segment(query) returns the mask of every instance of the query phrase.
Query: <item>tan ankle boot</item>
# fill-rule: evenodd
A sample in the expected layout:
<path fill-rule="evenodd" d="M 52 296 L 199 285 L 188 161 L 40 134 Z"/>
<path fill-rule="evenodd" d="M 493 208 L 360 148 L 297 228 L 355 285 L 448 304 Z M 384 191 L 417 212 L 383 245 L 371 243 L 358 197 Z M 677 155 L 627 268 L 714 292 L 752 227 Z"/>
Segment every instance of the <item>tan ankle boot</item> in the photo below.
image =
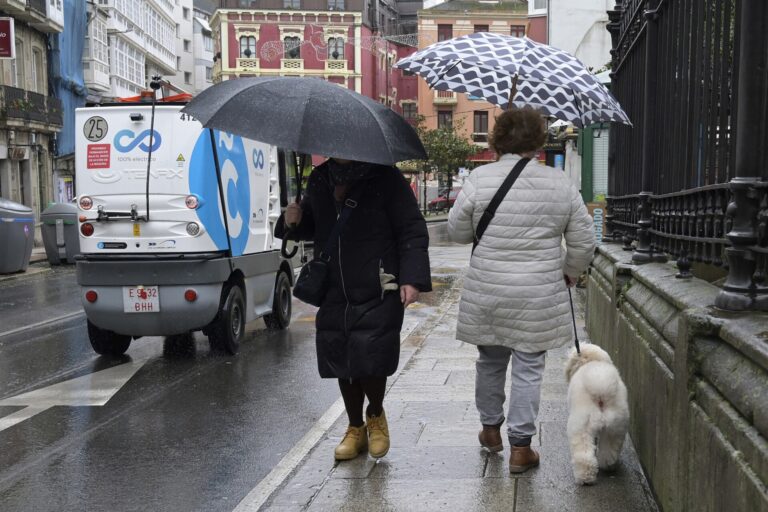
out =
<path fill-rule="evenodd" d="M 539 454 L 529 446 L 515 446 L 511 446 L 510 462 L 509 469 L 510 473 L 524 473 L 529 469 L 539 465 Z"/>
<path fill-rule="evenodd" d="M 380 458 L 385 456 L 389 450 L 390 444 L 388 426 L 385 414 L 383 410 L 379 416 L 367 416 L 368 438 L 368 450 L 370 455 L 375 458 Z"/>
<path fill-rule="evenodd" d="M 339 445 L 335 449 L 335 460 L 349 460 L 355 458 L 366 449 L 368 442 L 366 426 L 356 427 L 349 425 L 344 437 Z"/>
<path fill-rule="evenodd" d="M 501 424 L 497 425 L 483 425 L 483 429 L 479 432 L 478 437 L 480 444 L 488 450 L 492 452 L 498 452 L 503 450 L 503 444 L 502 437 L 500 432 L 501 428 Z"/>

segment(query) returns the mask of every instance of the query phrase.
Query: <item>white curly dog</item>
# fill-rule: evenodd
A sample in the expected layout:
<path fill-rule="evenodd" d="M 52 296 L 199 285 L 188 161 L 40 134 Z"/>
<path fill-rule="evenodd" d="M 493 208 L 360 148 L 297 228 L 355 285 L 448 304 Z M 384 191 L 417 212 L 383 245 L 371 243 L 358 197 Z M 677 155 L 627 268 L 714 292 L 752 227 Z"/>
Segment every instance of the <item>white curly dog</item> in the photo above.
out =
<path fill-rule="evenodd" d="M 618 460 L 628 428 L 629 418 L 626 387 L 623 382 L 609 355 L 600 347 L 590 344 L 583 344 L 580 355 L 573 349 L 566 364 L 565 372 L 568 383 L 568 401 L 569 413 L 567 428 L 574 476 L 578 484 L 591 484 L 595 482 L 599 469 L 608 469 L 615 465 Z"/>

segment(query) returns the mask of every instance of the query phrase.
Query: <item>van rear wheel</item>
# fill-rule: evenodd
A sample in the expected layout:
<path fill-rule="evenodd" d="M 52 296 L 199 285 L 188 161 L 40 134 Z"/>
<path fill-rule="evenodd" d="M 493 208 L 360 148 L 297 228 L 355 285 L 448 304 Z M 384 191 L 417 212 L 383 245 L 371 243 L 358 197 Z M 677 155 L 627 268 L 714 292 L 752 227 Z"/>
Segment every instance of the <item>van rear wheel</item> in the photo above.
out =
<path fill-rule="evenodd" d="M 279 272 L 277 277 L 273 299 L 272 313 L 264 316 L 264 320 L 267 327 L 275 330 L 287 328 L 291 321 L 292 305 L 291 284 L 288 275 L 284 272 Z"/>
<path fill-rule="evenodd" d="M 98 327 L 88 320 L 87 327 L 90 343 L 94 351 L 100 355 L 111 356 L 119 356 L 125 353 L 128 349 L 132 340 L 131 336 L 119 334 Z"/>
<path fill-rule="evenodd" d="M 217 351 L 222 351 L 232 355 L 237 354 L 245 329 L 245 303 L 242 291 L 239 286 L 233 285 L 228 288 L 220 310 L 215 320 L 208 329 L 208 337 L 211 348 Z"/>

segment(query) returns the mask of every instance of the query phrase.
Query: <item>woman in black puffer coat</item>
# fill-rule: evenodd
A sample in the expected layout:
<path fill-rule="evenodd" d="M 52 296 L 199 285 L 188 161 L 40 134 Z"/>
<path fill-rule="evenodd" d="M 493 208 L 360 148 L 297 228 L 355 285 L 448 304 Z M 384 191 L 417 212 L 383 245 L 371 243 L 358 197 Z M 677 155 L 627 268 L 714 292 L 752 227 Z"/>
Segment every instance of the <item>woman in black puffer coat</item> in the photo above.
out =
<path fill-rule="evenodd" d="M 354 458 L 368 447 L 370 455 L 379 458 L 389 450 L 389 434 L 383 407 L 386 378 L 394 373 L 398 365 L 401 330 L 405 307 L 418 298 L 418 293 L 431 291 L 427 228 L 412 191 L 398 169 L 380 165 L 331 159 L 316 168 L 309 179 L 302 205 L 291 205 L 277 223 L 275 234 L 279 239 L 286 235 L 285 224 L 297 224 L 290 237 L 296 240 L 313 240 L 316 256 L 325 247 L 340 211 L 347 199 L 357 197 L 357 203 L 342 232 L 337 250 L 330 257 L 330 286 L 316 317 L 316 341 L 320 377 L 338 379 L 349 420 L 348 432 L 334 453 L 338 461 Z M 365 396 L 370 403 L 366 411 L 367 423 L 363 421 L 362 412 Z"/>

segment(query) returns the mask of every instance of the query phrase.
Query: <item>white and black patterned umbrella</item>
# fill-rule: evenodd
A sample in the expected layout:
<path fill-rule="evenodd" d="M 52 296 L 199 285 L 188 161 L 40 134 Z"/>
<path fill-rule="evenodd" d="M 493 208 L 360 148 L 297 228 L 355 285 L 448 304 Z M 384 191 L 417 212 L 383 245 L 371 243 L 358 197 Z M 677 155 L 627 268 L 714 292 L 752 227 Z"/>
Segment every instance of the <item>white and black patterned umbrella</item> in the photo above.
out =
<path fill-rule="evenodd" d="M 395 66 L 422 76 L 431 88 L 462 93 L 482 98 L 503 108 L 509 107 L 510 93 L 515 88 L 512 104 L 518 107 L 529 106 L 545 114 L 581 126 L 610 121 L 632 124 L 615 98 L 579 60 L 568 53 L 534 41 L 526 37 L 519 38 L 486 32 L 478 32 L 433 44 L 397 62 Z"/>

